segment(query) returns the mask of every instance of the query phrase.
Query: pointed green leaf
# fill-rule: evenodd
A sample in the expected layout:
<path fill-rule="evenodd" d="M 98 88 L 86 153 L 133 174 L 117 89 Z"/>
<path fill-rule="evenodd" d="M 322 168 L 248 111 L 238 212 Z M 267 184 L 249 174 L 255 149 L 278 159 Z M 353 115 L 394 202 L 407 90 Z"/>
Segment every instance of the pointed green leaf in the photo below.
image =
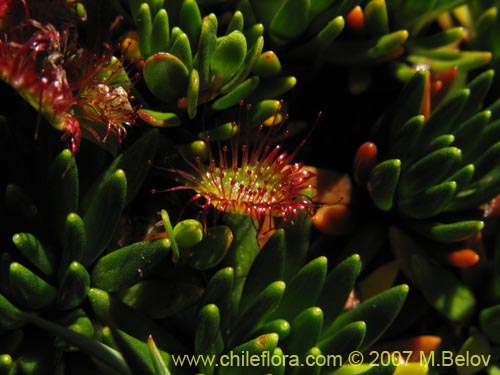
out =
<path fill-rule="evenodd" d="M 170 44 L 170 33 L 169 18 L 166 9 L 160 9 L 154 18 L 152 27 L 151 48 L 151 55 L 159 52 L 167 52 Z"/>
<path fill-rule="evenodd" d="M 241 308 L 246 309 L 260 292 L 273 282 L 282 280 L 284 269 L 284 260 L 286 255 L 285 232 L 283 229 L 278 229 L 266 243 L 262 250 L 260 251 L 251 267 L 244 285 L 241 302 Z"/>
<path fill-rule="evenodd" d="M 150 274 L 161 260 L 166 259 L 170 248 L 170 241 L 166 238 L 161 240 L 138 242 L 114 251 L 100 258 L 94 267 L 92 273 L 92 281 L 94 286 L 107 291 L 117 291 L 135 284 Z"/>
<path fill-rule="evenodd" d="M 184 0 L 181 5 L 179 17 L 179 25 L 181 29 L 185 32 L 189 38 L 189 42 L 191 46 L 197 47 L 199 40 L 202 27 L 202 19 L 201 14 L 196 1 L 194 0 Z"/>
<path fill-rule="evenodd" d="M 388 211 L 392 209 L 394 201 L 394 195 L 398 184 L 401 167 L 401 161 L 397 159 L 391 159 L 383 162 L 374 167 L 370 174 L 367 186 L 368 191 L 373 201 L 378 208 L 384 211 Z"/>
<path fill-rule="evenodd" d="M 85 251 L 87 247 L 87 240 L 85 228 L 83 221 L 76 213 L 70 213 L 66 218 L 63 241 L 63 250 L 59 266 L 58 275 L 60 279 L 66 271 L 69 264 L 73 261 L 82 262 L 85 256 Z"/>
<path fill-rule="evenodd" d="M 209 356 L 219 356 L 224 348 L 224 344 L 221 336 L 219 311 L 216 305 L 210 304 L 204 306 L 201 310 L 198 316 L 195 334 L 194 352 L 198 355 Z M 203 364 L 199 366 L 200 370 L 205 374 L 209 375 L 213 374 L 214 368 Z"/>
<path fill-rule="evenodd" d="M 389 33 L 389 27 L 387 10 L 386 5 L 384 0 L 371 0 L 365 7 L 364 12 L 365 23 L 366 27 L 371 35 L 381 36 Z"/>
<path fill-rule="evenodd" d="M 310 0 L 285 0 L 273 15 L 272 20 L 269 25 L 269 32 L 273 38 L 281 42 L 288 42 L 288 41 L 299 37 L 304 33 L 308 26 L 309 18 L 309 10 Z"/>
<path fill-rule="evenodd" d="M 451 243 L 461 241 L 471 237 L 481 231 L 484 227 L 484 223 L 482 221 L 470 220 L 468 221 L 463 221 L 451 223 L 440 223 L 420 221 L 418 222 L 413 222 L 410 224 L 413 229 L 419 233 L 433 240 L 443 243 Z"/>
<path fill-rule="evenodd" d="M 88 295 L 88 300 L 92 309 L 102 324 L 113 325 L 140 340 L 145 342 L 151 334 L 159 346 L 168 352 L 173 354 L 186 353 L 187 349 L 173 336 L 167 332 L 155 322 L 119 300 L 115 297 L 102 290 L 95 288 L 90 288 Z"/>
<path fill-rule="evenodd" d="M 322 290 L 326 278 L 327 266 L 327 257 L 318 257 L 307 264 L 288 282 L 287 287 L 280 305 L 274 315 L 277 318 L 283 318 L 287 320 L 292 321 L 298 313 L 312 306 L 316 306 L 317 300 Z"/>
<path fill-rule="evenodd" d="M 471 315 L 475 306 L 475 299 L 471 290 L 454 276 L 451 272 L 445 269 L 436 263 L 422 256 L 414 255 L 412 258 L 412 270 L 415 275 L 417 284 L 420 290 L 429 303 L 438 311 L 453 321 L 462 321 L 468 319 Z"/>
<path fill-rule="evenodd" d="M 127 182 L 125 174 L 123 170 L 119 169 L 110 176 L 105 178 L 101 187 L 95 194 L 83 218 L 86 230 L 88 245 L 83 264 L 88 265 L 92 263 L 101 254 L 112 239 L 118 226 L 122 211 L 124 207 L 127 194 Z"/>
<path fill-rule="evenodd" d="M 225 95 L 219 98 L 212 103 L 211 107 L 216 110 L 222 110 L 227 109 L 237 104 L 248 96 L 258 87 L 260 80 L 258 76 L 253 76 L 243 82 Z"/>
<path fill-rule="evenodd" d="M 47 177 L 47 207 L 50 211 L 50 218 L 53 230 L 57 234 L 61 234 L 63 230 L 66 217 L 70 212 L 76 212 L 78 206 L 79 192 L 79 185 L 77 164 L 70 150 L 65 149 L 61 152 L 51 165 Z"/>
<path fill-rule="evenodd" d="M 361 270 L 361 264 L 360 255 L 354 254 L 340 263 L 328 274 L 322 291 L 318 299 L 317 305 L 321 308 L 324 314 L 324 318 L 325 326 L 329 326 L 334 319 L 336 319 L 343 309 L 348 298 L 355 285 L 355 282 Z"/>
<path fill-rule="evenodd" d="M 56 256 L 53 250 L 47 245 L 43 245 L 34 235 L 27 233 L 18 233 L 13 236 L 12 240 L 14 244 L 23 256 L 32 264 L 46 276 L 51 276 L 54 274 L 56 262 Z"/>
<path fill-rule="evenodd" d="M 55 301 L 57 292 L 56 288 L 51 285 L 28 269 L 22 265 L 14 261 L 10 266 L 10 271 L 9 275 L 12 294 L 15 300 L 20 304 L 31 309 L 43 309 L 51 305 Z"/>
<path fill-rule="evenodd" d="M 462 159 L 462 154 L 461 150 L 455 147 L 447 147 L 435 151 L 414 162 L 409 168 L 402 173 L 398 187 L 398 193 L 399 197 L 404 198 L 409 197 L 414 194 L 443 181 L 451 173 L 455 172 L 456 168 L 460 163 Z"/>
<path fill-rule="evenodd" d="M 62 310 L 65 310 L 77 307 L 85 299 L 90 288 L 90 276 L 85 268 L 79 263 L 75 261 L 70 264 L 67 269 L 65 274 L 62 279 L 58 292 L 56 303 L 57 307 Z"/>
<path fill-rule="evenodd" d="M 348 311 L 341 315 L 322 333 L 321 340 L 323 340 L 350 323 L 363 320 L 366 324 L 366 334 L 360 349 L 362 351 L 372 345 L 387 329 L 392 323 L 398 314 L 405 301 L 409 290 L 408 286 L 403 284 L 392 288 L 376 296 L 364 301 L 354 309 Z"/>
<path fill-rule="evenodd" d="M 237 340 L 243 340 L 247 339 L 270 318 L 281 302 L 285 291 L 285 283 L 281 281 L 277 281 L 267 286 L 263 291 L 259 293 L 246 309 L 240 314 L 238 320 L 235 324 L 235 327 L 229 339 L 228 345 L 231 346 L 237 343 Z"/>
<path fill-rule="evenodd" d="M 199 95 L 200 84 L 198 71 L 196 69 L 192 69 L 189 77 L 189 81 L 187 91 L 187 112 L 190 119 L 196 118 Z"/>
<path fill-rule="evenodd" d="M 291 325 L 292 329 L 290 335 L 284 343 L 283 347 L 288 355 L 297 355 L 302 357 L 311 347 L 315 346 L 320 336 L 321 331 L 323 327 L 323 311 L 317 307 L 310 307 L 299 314 L 294 318 Z"/>
<path fill-rule="evenodd" d="M 213 13 L 204 17 L 202 21 L 202 27 L 197 52 L 197 65 L 195 65 L 199 73 L 200 81 L 200 89 L 203 91 L 208 89 L 211 83 L 211 64 L 215 50 L 217 47 L 217 34 L 218 22 L 216 17 Z"/>
<path fill-rule="evenodd" d="M 152 54 L 152 46 L 153 22 L 149 5 L 146 3 L 142 3 L 138 8 L 136 21 L 139 40 L 139 45 L 141 53 L 144 58 L 149 58 Z"/>
<path fill-rule="evenodd" d="M 153 336 L 150 336 L 147 343 L 148 345 L 155 372 L 154 371 L 155 375 L 171 375 L 171 374 L 165 362 L 152 337 Z"/>
<path fill-rule="evenodd" d="M 431 187 L 409 198 L 398 201 L 398 209 L 406 216 L 417 219 L 425 219 L 437 215 L 443 211 L 444 209 L 454 197 L 457 187 L 457 183 L 454 181 L 447 181 Z"/>

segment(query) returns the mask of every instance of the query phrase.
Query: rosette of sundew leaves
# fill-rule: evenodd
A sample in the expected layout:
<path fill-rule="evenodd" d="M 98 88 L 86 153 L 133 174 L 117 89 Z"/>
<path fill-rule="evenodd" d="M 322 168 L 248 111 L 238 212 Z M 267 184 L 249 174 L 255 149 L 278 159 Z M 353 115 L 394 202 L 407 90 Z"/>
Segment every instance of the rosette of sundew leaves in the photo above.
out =
<path fill-rule="evenodd" d="M 141 117 L 151 124 L 159 126 L 179 125 L 178 115 L 186 113 L 191 120 L 195 117 L 200 106 L 206 103 L 210 112 L 225 110 L 234 106 L 244 99 L 255 105 L 264 100 L 279 97 L 295 86 L 296 78 L 291 76 L 279 76 L 281 65 L 276 55 L 271 51 L 263 52 L 264 43 L 263 28 L 261 24 L 246 26 L 241 12 L 235 12 L 225 26 L 225 31 L 221 32 L 220 21 L 214 13 L 202 17 L 196 0 L 183 0 L 176 18 L 177 23 L 173 24 L 171 15 L 161 6 L 162 2 L 154 1 L 144 2 L 130 1 L 132 15 L 137 24 L 138 41 L 141 54 L 144 59 L 143 76 L 149 90 L 162 104 L 162 112 L 145 109 L 140 112 Z"/>
<path fill-rule="evenodd" d="M 121 222 L 123 210 L 139 190 L 148 171 L 148 162 L 156 150 L 157 130 L 145 134 L 111 163 L 93 183 L 79 176 L 89 176 L 88 171 L 78 171 L 77 158 L 68 150 L 64 150 L 52 159 L 50 147 L 57 142 L 58 135 L 48 127 L 38 135 L 44 140 L 49 129 L 53 142 L 46 141 L 46 147 L 32 148 L 37 167 L 47 172 L 39 174 L 26 163 L 33 163 L 19 151 L 31 146 L 18 137 L 19 130 L 2 120 L 2 209 L 0 213 L 3 221 L 0 284 L 0 330 L 1 374 L 49 374 L 76 366 L 69 357 L 80 363 L 78 348 L 66 340 L 60 338 L 54 326 L 70 335 L 77 335 L 93 345 L 98 345 L 94 339 L 95 329 L 99 324 L 86 304 L 87 296 L 92 287 L 101 287 L 113 290 L 125 288 L 147 277 L 162 260 L 169 257 L 170 243 L 168 239 L 138 242 L 121 247 L 114 245 L 114 239 Z M 92 149 L 90 161 L 94 170 L 106 152 L 102 148 Z M 95 367 L 89 364 L 84 367 L 88 373 L 95 373 Z M 43 166 L 43 160 L 51 160 L 49 166 Z M 42 324 L 37 324 L 41 316 L 44 320 Z M 88 191 L 83 194 L 82 185 Z M 110 357 L 117 355 L 109 352 Z"/>
<path fill-rule="evenodd" d="M 396 77 L 406 81 L 414 72 L 417 66 L 422 64 L 437 72 L 457 67 L 465 72 L 486 64 L 493 58 L 490 51 L 481 51 L 467 50 L 467 41 L 472 37 L 469 29 L 448 23 L 440 23 L 442 29 L 435 31 L 428 26 L 437 19 L 440 14 L 453 10 L 458 4 L 454 1 L 431 2 L 424 4 L 418 4 L 411 2 L 372 0 L 362 7 L 357 5 L 346 17 L 346 26 L 342 35 L 323 51 L 322 57 L 325 62 L 351 67 L 349 86 L 352 92 L 357 93 L 365 91 L 371 82 L 370 66 L 390 62 Z M 491 22 L 487 23 L 479 19 L 475 28 L 485 29 L 494 27 Z M 485 48 L 480 45 L 471 43 L 472 47 Z M 476 21 L 469 21 L 475 25 Z"/>

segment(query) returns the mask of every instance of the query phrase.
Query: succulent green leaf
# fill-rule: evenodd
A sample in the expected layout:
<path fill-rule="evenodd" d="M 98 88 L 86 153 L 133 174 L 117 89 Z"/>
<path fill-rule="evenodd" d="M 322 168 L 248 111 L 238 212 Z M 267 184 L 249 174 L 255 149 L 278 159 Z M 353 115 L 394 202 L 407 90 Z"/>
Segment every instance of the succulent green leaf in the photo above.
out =
<path fill-rule="evenodd" d="M 15 306 L 6 298 L 0 294 L 0 329 L 4 330 L 5 329 L 9 330 L 18 328 L 26 324 L 26 319 L 23 312 Z"/>
<path fill-rule="evenodd" d="M 250 46 L 243 62 L 233 76 L 226 81 L 221 88 L 221 93 L 227 93 L 236 88 L 239 84 L 243 82 L 252 71 L 256 65 L 259 58 L 261 54 L 264 44 L 264 38 L 260 35 L 253 44 L 250 41 L 247 36 L 247 45 Z"/>
<path fill-rule="evenodd" d="M 417 115 L 410 118 L 398 129 L 394 131 L 389 147 L 390 147 L 390 156 L 393 158 L 397 158 L 403 161 L 403 162 L 410 157 L 412 149 L 416 146 L 416 141 L 423 127 L 424 127 L 425 117 L 421 115 Z"/>
<path fill-rule="evenodd" d="M 451 272 L 442 267 L 438 264 L 420 255 L 414 255 L 412 259 L 412 269 L 415 276 L 417 285 L 424 296 L 433 307 L 449 319 L 453 321 L 463 321 L 469 318 L 473 312 L 476 303 L 475 298 L 471 290 L 454 276 Z"/>
<path fill-rule="evenodd" d="M 380 163 L 376 166 L 375 166 L 370 174 L 369 180 L 367 186 L 368 191 L 373 201 L 378 208 L 384 211 L 388 211 L 392 209 L 394 201 L 394 195 L 399 181 L 401 166 L 401 161 L 397 159 L 391 159 Z"/>
<path fill-rule="evenodd" d="M 421 114 L 421 110 L 424 98 L 426 86 L 426 77 L 428 73 L 424 70 L 417 70 L 407 83 L 405 85 L 394 106 L 396 113 L 392 121 L 391 130 L 391 139 L 397 139 L 397 135 L 404 124 L 410 119 Z"/>
<path fill-rule="evenodd" d="M 436 137 L 443 134 L 447 134 L 464 107 L 470 95 L 470 90 L 468 89 L 457 90 L 457 93 L 441 104 L 433 113 L 425 125 L 418 141 L 419 144 L 423 145 L 427 144 Z"/>
<path fill-rule="evenodd" d="M 151 273 L 162 259 L 166 259 L 170 248 L 170 241 L 166 238 L 161 240 L 138 242 L 114 251 L 106 255 L 99 259 L 94 267 L 91 275 L 93 284 L 98 288 L 111 292 L 120 290 L 135 284 L 140 281 Z"/>
<path fill-rule="evenodd" d="M 133 374 L 153 374 L 154 369 L 151 358 L 149 354 L 149 349 L 145 343 L 113 327 L 110 327 L 114 343 L 116 345 Z M 169 356 L 165 359 L 170 360 Z"/>
<path fill-rule="evenodd" d="M 60 337 L 66 341 L 76 346 L 86 353 L 99 360 L 120 373 L 127 375 L 132 375 L 121 354 L 115 350 L 93 339 L 72 331 L 64 327 L 34 315 L 29 315 L 28 318 L 32 324 Z"/>
<path fill-rule="evenodd" d="M 173 231 L 175 240 L 180 247 L 186 248 L 190 248 L 198 244 L 202 241 L 203 237 L 203 227 L 202 223 L 197 220 L 191 219 L 186 219 L 179 222 L 174 226 Z"/>
<path fill-rule="evenodd" d="M 361 264 L 360 255 L 354 254 L 340 263 L 327 275 L 323 289 L 318 299 L 317 305 L 321 308 L 324 314 L 324 318 L 325 326 L 329 326 L 338 316 L 342 311 L 349 296 L 354 287 L 355 282 L 361 270 Z"/>
<path fill-rule="evenodd" d="M 245 59 L 247 52 L 247 44 L 245 36 L 239 31 L 234 31 L 227 36 L 223 36 L 217 39 L 217 46 L 214 52 L 211 64 L 211 70 L 215 77 L 215 81 L 217 85 L 221 85 L 233 76 L 238 70 Z"/>
<path fill-rule="evenodd" d="M 433 240 L 443 243 L 451 243 L 461 241 L 471 237 L 481 231 L 484 227 L 484 221 L 469 220 L 468 221 L 464 221 L 449 223 L 423 222 L 412 222 L 411 227 L 419 233 Z"/>
<path fill-rule="evenodd" d="M 408 30 L 400 30 L 395 32 L 385 35 L 379 38 L 374 46 L 367 51 L 367 57 L 374 59 L 381 58 L 388 54 L 396 48 L 400 46 L 405 43 L 409 36 Z"/>
<path fill-rule="evenodd" d="M 138 7 L 136 22 L 139 41 L 139 45 L 141 53 L 144 58 L 149 58 L 152 54 L 153 49 L 151 43 L 153 39 L 152 37 L 153 33 L 153 22 L 151 12 L 148 3 L 143 3 Z"/>
<path fill-rule="evenodd" d="M 172 54 L 168 53 L 160 52 L 149 57 L 145 62 L 143 73 L 145 81 L 150 91 L 159 99 L 167 103 L 174 102 L 184 96 L 186 92 L 188 83 L 189 71 L 185 64 L 179 58 Z"/>
<path fill-rule="evenodd" d="M 227 267 L 221 269 L 213 275 L 206 287 L 205 292 L 201 300 L 201 305 L 213 304 L 217 306 L 220 313 L 222 330 L 225 331 L 228 327 L 234 311 L 230 309 L 235 307 L 230 305 L 233 291 L 234 277 L 234 271 L 232 267 Z"/>
<path fill-rule="evenodd" d="M 189 38 L 189 42 L 191 46 L 197 46 L 198 44 L 202 27 L 202 19 L 199 7 L 196 0 L 184 0 L 181 5 L 179 17 L 180 23 L 179 25 L 182 30 L 186 32 L 186 33 Z"/>
<path fill-rule="evenodd" d="M 284 263 L 286 255 L 286 246 L 285 231 L 279 228 L 266 243 L 262 250 L 260 251 L 251 267 L 244 285 L 241 303 L 241 308 L 246 309 L 256 296 L 270 284 L 276 281 L 282 280 L 284 271 Z"/>
<path fill-rule="evenodd" d="M 287 339 L 290 334 L 291 330 L 291 326 L 289 322 L 283 319 L 276 319 L 264 324 L 255 332 L 256 337 L 264 334 L 273 333 L 277 333 L 281 341 Z"/>
<path fill-rule="evenodd" d="M 57 296 L 56 305 L 60 310 L 66 310 L 77 307 L 85 299 L 90 288 L 90 276 L 85 268 L 79 263 L 75 261 L 69 265 L 61 281 Z"/>
<path fill-rule="evenodd" d="M 282 102 L 278 100 L 274 100 L 268 99 L 269 100 L 264 100 L 252 106 L 251 113 L 251 117 L 250 121 L 251 127 L 256 127 L 262 124 L 266 120 L 273 116 L 277 115 L 280 111 L 282 107 Z"/>
<path fill-rule="evenodd" d="M 207 229 L 203 239 L 200 243 L 192 247 L 190 252 L 189 261 L 190 266 L 196 269 L 203 270 L 214 267 L 222 261 L 229 249 L 233 240 L 233 235 L 230 229 L 225 226 L 215 226 Z"/>
<path fill-rule="evenodd" d="M 163 112 L 156 111 L 144 109 L 140 109 L 137 113 L 140 118 L 149 124 L 155 127 L 174 127 L 180 125 L 180 119 L 176 114 L 168 112 L 167 113 Z"/>
<path fill-rule="evenodd" d="M 465 34 L 465 29 L 462 27 L 454 27 L 437 33 L 408 42 L 406 46 L 411 49 L 436 49 L 452 45 L 462 40 Z"/>
<path fill-rule="evenodd" d="M 439 214 L 451 201 L 454 198 L 457 187 L 457 183 L 454 181 L 447 181 L 431 187 L 407 199 L 402 199 L 398 201 L 398 209 L 404 214 L 409 217 L 417 219 L 425 219 Z"/>
<path fill-rule="evenodd" d="M 3 354 L 1 355 L 0 356 L 0 374 L 4 375 L 15 374 L 15 366 L 14 362 L 12 358 L 9 354 Z"/>
<path fill-rule="evenodd" d="M 269 25 L 269 32 L 273 38 L 281 42 L 287 42 L 301 36 L 307 29 L 309 21 L 309 12 L 310 0 L 285 0 L 273 15 L 272 20 Z M 293 26 L 290 25 L 291 21 Z"/>
<path fill-rule="evenodd" d="M 238 10 L 238 11 L 234 12 L 234 13 L 229 22 L 226 30 L 225 35 L 227 35 L 234 31 L 238 31 L 243 32 L 244 24 L 244 17 L 242 12 Z"/>
<path fill-rule="evenodd" d="M 249 102 L 258 102 L 266 99 L 273 98 L 278 98 L 284 94 L 292 89 L 297 83 L 297 79 L 293 76 L 287 76 L 281 77 L 270 78 L 263 81 L 252 94 L 248 99 Z"/>
<path fill-rule="evenodd" d="M 222 141 L 226 141 L 230 139 L 238 133 L 239 129 L 238 125 L 234 122 L 228 122 L 209 130 L 199 133 L 198 136 L 201 139 L 208 140 L 216 142 Z"/>
<path fill-rule="evenodd" d="M 153 319 L 161 319 L 173 317 L 182 312 L 187 308 L 192 307 L 202 294 L 203 290 L 200 284 L 193 281 L 173 278 L 169 280 L 144 280 L 120 292 L 121 301 Z M 161 265 L 156 268 L 161 270 Z"/>
<path fill-rule="evenodd" d="M 474 332 L 463 344 L 457 353 L 457 356 L 462 356 L 462 358 L 466 356 L 470 357 L 475 356 L 482 358 L 491 358 L 491 347 L 486 337 L 478 332 Z M 478 364 L 474 364 L 456 365 L 457 375 L 469 375 L 478 373 L 482 370 L 484 370 L 487 365 L 486 360 L 481 362 Z"/>
<path fill-rule="evenodd" d="M 321 340 L 325 339 L 350 323 L 358 321 L 365 321 L 367 329 L 365 337 L 359 350 L 363 350 L 371 346 L 387 329 L 392 323 L 398 314 L 405 301 L 409 290 L 408 286 L 403 284 L 392 288 L 376 296 L 364 301 L 357 307 L 339 316 L 321 335 Z"/>
<path fill-rule="evenodd" d="M 371 0 L 365 7 L 364 12 L 365 24 L 367 29 L 371 35 L 381 36 L 389 33 L 389 27 L 387 10 L 386 5 L 384 0 Z"/>
<path fill-rule="evenodd" d="M 486 176 L 494 174 L 496 172 L 498 164 L 500 163 L 500 141 L 499 141 L 490 147 L 485 151 L 483 149 L 483 154 L 474 162 L 475 172 L 474 179 L 477 180 L 481 179 Z"/>
<path fill-rule="evenodd" d="M 213 13 L 204 17 L 202 21 L 202 27 L 197 52 L 197 60 L 198 64 L 194 66 L 198 69 L 200 80 L 200 89 L 203 91 L 208 89 L 211 83 L 211 64 L 217 45 L 217 34 L 218 22 L 216 17 Z"/>
<path fill-rule="evenodd" d="M 172 375 L 168 368 L 162 356 L 162 354 L 157 347 L 154 341 L 152 336 L 150 336 L 147 343 L 155 372 L 153 373 L 156 375 Z"/>
<path fill-rule="evenodd" d="M 214 110 L 222 110 L 227 109 L 237 104 L 248 96 L 256 89 L 259 84 L 260 80 L 258 76 L 254 76 L 249 78 L 240 84 L 228 93 L 214 101 L 211 106 Z"/>
<path fill-rule="evenodd" d="M 278 343 L 279 337 L 276 333 L 269 333 L 271 334 L 262 335 L 256 338 L 246 342 L 233 348 L 231 351 L 235 353 L 248 352 L 250 356 L 255 355 L 260 356 L 264 352 L 273 352 L 276 348 Z M 240 367 L 225 366 L 218 369 L 218 375 L 250 375 L 255 374 L 255 368 L 251 367 Z"/>
<path fill-rule="evenodd" d="M 79 191 L 78 171 L 76 162 L 70 150 L 65 149 L 61 152 L 51 165 L 47 177 L 47 207 L 50 212 L 50 218 L 53 230 L 57 234 L 63 233 L 64 223 L 68 214 L 76 211 L 78 207 Z"/>
<path fill-rule="evenodd" d="M 56 288 L 54 287 L 27 268 L 17 262 L 13 262 L 10 266 L 9 280 L 13 297 L 20 304 L 33 310 L 43 309 L 51 305 L 55 301 L 57 292 Z"/>
<path fill-rule="evenodd" d="M 207 356 L 216 355 L 214 356 L 220 355 L 224 347 L 221 334 L 220 325 L 220 318 L 219 311 L 216 305 L 210 304 L 204 306 L 198 315 L 197 324 L 195 332 L 194 352 L 198 355 L 203 355 Z M 209 375 L 213 374 L 213 367 L 202 365 L 198 367 L 205 374 Z"/>
<path fill-rule="evenodd" d="M 323 327 L 323 311 L 317 307 L 309 307 L 294 318 L 291 325 L 292 329 L 290 335 L 283 344 L 283 347 L 287 354 L 303 356 L 311 347 L 315 346 L 320 336 L 321 331 Z"/>
<path fill-rule="evenodd" d="M 316 365 L 310 366 L 306 366 L 295 368 L 296 370 L 295 374 L 292 375 L 319 375 L 321 370 L 321 366 L 314 364 Z M 304 357 L 308 357 L 315 360 L 314 361 L 314 362 L 322 357 L 323 355 L 320 349 L 316 347 L 312 347 L 314 348 L 311 348 L 306 352 Z"/>
<path fill-rule="evenodd" d="M 76 213 L 70 213 L 66 218 L 63 241 L 63 249 L 59 266 L 58 276 L 61 278 L 66 271 L 69 264 L 73 261 L 82 262 L 85 256 L 85 251 L 87 247 L 87 240 L 84 222 Z"/>
<path fill-rule="evenodd" d="M 173 42 L 171 47 L 169 53 L 175 56 L 181 60 L 183 64 L 187 67 L 188 71 L 192 69 L 192 53 L 191 46 L 187 34 L 181 33 Z"/>
<path fill-rule="evenodd" d="M 330 336 L 325 338 L 318 342 L 317 347 L 324 353 L 334 353 L 341 356 L 343 360 L 338 363 L 336 367 L 341 367 L 340 364 L 345 362 L 347 356 L 359 347 L 364 340 L 367 328 L 365 322 L 361 321 L 356 321 L 346 325 Z"/>
<path fill-rule="evenodd" d="M 315 306 L 318 298 L 321 292 L 326 278 L 327 266 L 327 257 L 318 257 L 307 264 L 287 283 L 287 287 L 280 305 L 274 315 L 277 318 L 283 318 L 287 320 L 292 321 L 297 314 L 311 306 Z"/>
<path fill-rule="evenodd" d="M 175 236 L 168 212 L 165 210 L 161 210 L 161 214 L 163 225 L 165 229 L 167 236 L 170 241 L 170 244 L 172 251 L 174 259 L 178 259 L 180 255 L 180 251 L 178 245 L 176 241 Z"/>
<path fill-rule="evenodd" d="M 286 286 L 284 282 L 280 281 L 276 281 L 268 286 L 261 292 L 260 292 L 244 311 L 240 314 L 235 326 L 234 330 L 229 338 L 228 346 L 231 346 L 240 341 L 247 339 L 270 318 L 281 303 Z"/>
<path fill-rule="evenodd" d="M 500 345 L 500 305 L 496 305 L 483 309 L 480 313 L 479 318 L 479 322 L 482 332 L 493 342 Z"/>
<path fill-rule="evenodd" d="M 258 76 L 265 78 L 275 76 L 281 71 L 282 67 L 279 59 L 277 55 L 272 51 L 267 51 L 262 53 L 258 59 L 257 63 L 253 69 L 253 73 Z"/>
<path fill-rule="evenodd" d="M 447 179 L 449 180 L 447 181 L 455 181 L 457 185 L 457 187 L 456 191 L 458 192 L 461 190 L 465 189 L 466 187 L 472 179 L 473 175 L 474 177 L 475 168 L 473 164 L 468 164 L 460 169 Z"/>
<path fill-rule="evenodd" d="M 35 236 L 29 233 L 19 233 L 12 236 L 12 241 L 22 255 L 32 264 L 46 276 L 52 276 L 54 273 L 56 265 L 56 256 L 53 250 L 47 245 L 42 244 Z"/>
<path fill-rule="evenodd" d="M 494 137 L 484 137 L 492 128 L 492 124 L 488 127 L 487 125 L 491 117 L 491 112 L 486 110 L 478 113 L 462 123 L 454 132 L 455 136 L 455 143 L 456 147 L 461 148 L 463 152 L 464 160 L 470 161 L 477 157 L 478 153 L 482 153 L 489 146 L 485 146 L 481 141 L 486 140 L 490 146 L 492 141 L 498 138 Z M 500 135 L 500 125 L 498 128 L 498 132 Z"/>
<path fill-rule="evenodd" d="M 186 353 L 187 349 L 173 336 L 167 332 L 155 322 L 119 300 L 115 297 L 102 290 L 95 288 L 90 288 L 88 295 L 88 300 L 92 309 L 101 323 L 108 325 L 114 325 L 121 330 L 144 342 L 145 342 L 151 334 L 160 347 L 173 354 Z"/>
<path fill-rule="evenodd" d="M 169 17 L 165 9 L 160 9 L 153 19 L 152 31 L 151 40 L 151 55 L 159 52 L 167 52 L 170 44 L 170 34 Z"/>
<path fill-rule="evenodd" d="M 245 215 L 240 215 L 232 214 L 227 216 L 226 224 L 230 227 L 234 237 L 230 248 L 227 255 L 224 260 L 223 265 L 231 267 L 234 271 L 234 281 L 231 300 L 228 307 L 234 309 L 230 314 L 236 313 L 237 308 L 240 304 L 241 296 L 246 277 L 259 251 L 257 239 L 257 234 L 255 228 L 250 219 Z"/>
<path fill-rule="evenodd" d="M 398 187 L 398 193 L 400 197 L 408 197 L 414 194 L 432 186 L 444 180 L 449 175 L 455 171 L 462 159 L 462 155 L 461 150 L 455 147 L 447 147 L 435 151 L 414 162 L 409 168 L 402 173 Z"/>
<path fill-rule="evenodd" d="M 198 104 L 200 84 L 198 71 L 196 69 L 192 69 L 189 78 L 187 93 L 187 112 L 190 119 L 192 119 L 196 116 L 197 112 L 197 108 Z"/>
<path fill-rule="evenodd" d="M 91 264 L 101 254 L 112 239 L 118 226 L 122 211 L 125 205 L 127 194 L 127 182 L 125 174 L 122 169 L 118 169 L 112 174 L 103 179 L 102 186 L 96 192 L 88 208 L 83 217 L 83 221 L 85 225 L 87 237 L 87 250 L 82 264 L 87 265 Z"/>

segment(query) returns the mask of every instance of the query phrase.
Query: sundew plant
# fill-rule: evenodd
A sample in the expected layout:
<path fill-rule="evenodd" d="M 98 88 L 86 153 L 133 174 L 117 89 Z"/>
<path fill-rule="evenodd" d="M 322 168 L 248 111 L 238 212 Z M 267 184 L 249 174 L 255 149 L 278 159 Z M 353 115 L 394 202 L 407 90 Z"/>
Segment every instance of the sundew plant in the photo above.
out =
<path fill-rule="evenodd" d="M 0 361 L 0 375 L 94 374 L 101 375 L 222 375 L 235 374 L 316 375 L 500 374 L 500 239 L 499 231 L 500 157 L 500 25 L 498 0 L 270 0 L 108 0 L 0 0 Z"/>

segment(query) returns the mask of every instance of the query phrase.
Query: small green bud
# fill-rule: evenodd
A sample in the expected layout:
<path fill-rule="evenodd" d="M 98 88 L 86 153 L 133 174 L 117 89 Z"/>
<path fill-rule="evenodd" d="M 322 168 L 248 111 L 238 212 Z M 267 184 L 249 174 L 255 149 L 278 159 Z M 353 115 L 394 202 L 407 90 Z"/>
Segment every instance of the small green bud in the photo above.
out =
<path fill-rule="evenodd" d="M 203 228 L 202 224 L 198 221 L 193 219 L 186 219 L 176 224 L 173 230 L 175 239 L 179 246 L 185 248 L 189 248 L 199 243 L 203 238 Z"/>

